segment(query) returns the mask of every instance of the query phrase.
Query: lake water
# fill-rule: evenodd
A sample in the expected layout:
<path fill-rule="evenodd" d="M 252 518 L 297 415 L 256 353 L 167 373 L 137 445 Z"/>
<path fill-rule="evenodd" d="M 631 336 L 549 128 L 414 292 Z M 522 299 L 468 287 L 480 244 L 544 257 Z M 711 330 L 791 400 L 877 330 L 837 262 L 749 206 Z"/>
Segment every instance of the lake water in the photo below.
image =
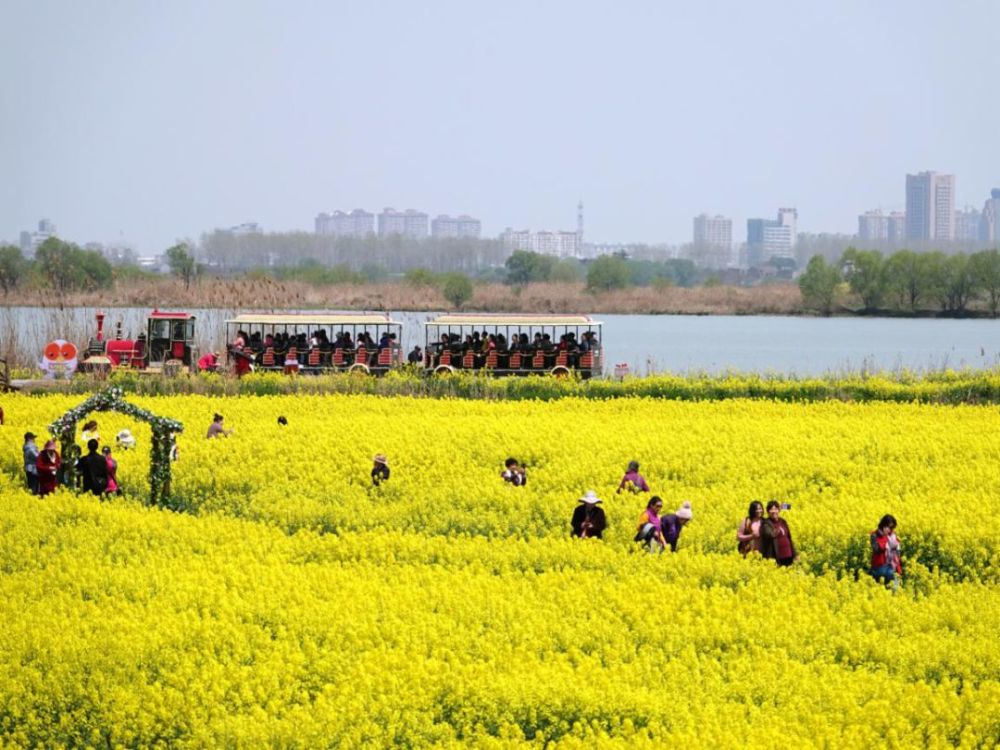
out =
<path fill-rule="evenodd" d="M 911 369 L 928 370 L 996 367 L 1000 362 L 1000 321 L 881 318 L 819 318 L 758 316 L 592 315 L 602 326 L 606 370 L 623 361 L 636 373 L 705 371 L 715 373 L 731 370 L 806 375 L 834 372 Z M 55 309 L 35 307 L 0 308 L 0 348 L 14 352 L 22 361 L 37 360 L 46 341 L 64 337 L 83 347 L 95 329 L 94 308 Z M 233 310 L 203 309 L 195 311 L 200 349 L 223 347 L 226 321 L 237 313 Z M 119 319 L 127 336 L 143 330 L 148 308 L 107 308 L 105 331 L 111 336 Z M 424 345 L 424 323 L 438 313 L 392 313 L 403 325 L 403 347 L 408 351 L 416 344 Z"/>

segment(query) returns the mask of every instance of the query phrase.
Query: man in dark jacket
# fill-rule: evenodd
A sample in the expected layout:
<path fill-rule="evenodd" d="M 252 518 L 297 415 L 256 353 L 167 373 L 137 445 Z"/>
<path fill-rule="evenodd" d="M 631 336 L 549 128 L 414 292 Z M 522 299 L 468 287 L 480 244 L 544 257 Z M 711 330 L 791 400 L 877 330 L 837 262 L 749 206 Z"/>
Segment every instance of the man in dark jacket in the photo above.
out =
<path fill-rule="evenodd" d="M 87 442 L 88 454 L 80 458 L 77 463 L 77 470 L 81 478 L 83 491 L 88 491 L 98 496 L 102 496 L 107 486 L 108 475 L 106 458 L 97 452 L 99 444 L 96 439 L 92 439 Z"/>

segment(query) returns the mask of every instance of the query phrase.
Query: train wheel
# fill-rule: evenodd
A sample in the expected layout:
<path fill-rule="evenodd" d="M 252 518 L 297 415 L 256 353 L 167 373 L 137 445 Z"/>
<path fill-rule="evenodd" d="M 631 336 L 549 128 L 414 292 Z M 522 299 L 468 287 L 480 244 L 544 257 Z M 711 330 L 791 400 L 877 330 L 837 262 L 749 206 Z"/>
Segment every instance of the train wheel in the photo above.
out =
<path fill-rule="evenodd" d="M 571 374 L 568 368 L 560 365 L 553 368 L 550 372 L 552 376 L 560 378 L 567 377 Z"/>
<path fill-rule="evenodd" d="M 440 365 L 434 369 L 434 373 L 438 375 L 444 375 L 453 373 L 455 371 L 454 368 L 448 365 Z"/>
<path fill-rule="evenodd" d="M 347 372 L 354 373 L 359 373 L 367 375 L 370 372 L 368 366 L 362 363 L 356 363 L 351 365 Z"/>

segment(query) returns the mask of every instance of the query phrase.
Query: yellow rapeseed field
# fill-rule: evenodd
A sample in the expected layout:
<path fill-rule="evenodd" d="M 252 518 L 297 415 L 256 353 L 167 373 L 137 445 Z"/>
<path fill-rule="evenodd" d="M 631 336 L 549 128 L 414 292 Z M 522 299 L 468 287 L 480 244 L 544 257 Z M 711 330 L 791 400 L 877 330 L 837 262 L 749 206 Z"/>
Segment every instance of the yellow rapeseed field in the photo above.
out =
<path fill-rule="evenodd" d="M 64 490 L 40 500 L 22 489 L 21 436 L 29 428 L 45 440 L 45 427 L 83 398 L 6 396 L 0 438 L 0 744 L 12 747 L 382 747 L 555 745 L 637 747 L 992 747 L 1000 745 L 1000 417 L 996 407 L 734 401 L 692 403 L 642 399 L 497 402 L 347 396 L 209 397 L 133 397 L 135 404 L 185 423 L 172 482 L 177 511 L 146 507 L 149 429 L 119 414 L 96 414 L 104 441 L 126 426 L 138 437 L 138 450 L 116 454 L 126 497 L 104 502 Z M 670 511 L 687 499 L 695 511 L 674 555 L 641 554 L 630 541 L 646 496 L 613 492 L 632 458 Z M 785 513 L 802 560 L 790 571 L 736 554 L 735 530 L 751 499 L 790 502 Z M 897 516 L 907 575 L 895 595 L 865 576 L 868 534 L 884 512 Z M 568 521 L 578 497 L 591 488 L 603 498 L 610 525 L 603 541 L 570 539 Z M 506 486 L 498 476 L 508 454 L 528 465 L 527 487 Z M 385 452 L 393 475 L 384 487 L 370 486 L 371 457 Z M 235 431 L 231 437 L 206 441 L 205 432 L 216 410 Z"/>

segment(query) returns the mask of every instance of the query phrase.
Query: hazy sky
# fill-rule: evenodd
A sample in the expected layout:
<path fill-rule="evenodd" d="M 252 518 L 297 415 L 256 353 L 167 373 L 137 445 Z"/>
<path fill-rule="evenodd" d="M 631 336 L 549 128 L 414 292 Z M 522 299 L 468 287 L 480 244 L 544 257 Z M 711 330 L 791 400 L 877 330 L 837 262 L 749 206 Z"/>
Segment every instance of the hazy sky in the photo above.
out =
<path fill-rule="evenodd" d="M 330 209 L 414 207 L 431 213 L 470 213 L 482 219 L 485 236 L 505 228 L 574 229 L 577 200 L 584 199 L 588 241 L 690 242 L 692 216 L 704 211 L 732 216 L 735 240 L 745 238 L 745 218 L 772 214 L 780 204 L 797 206 L 802 230 L 854 232 L 857 213 L 872 207 L 903 208 L 905 173 L 929 169 L 957 174 L 957 203 L 981 207 L 990 187 L 1000 186 L 1000 0 L 840 0 L 836 2 L 516 2 L 189 2 L 0 0 L 0 239 L 12 240 L 44 216 L 56 222 L 61 236 L 78 242 L 128 239 L 142 252 L 160 251 L 178 238 L 251 220 L 268 230 L 312 229 L 316 213 Z"/>

